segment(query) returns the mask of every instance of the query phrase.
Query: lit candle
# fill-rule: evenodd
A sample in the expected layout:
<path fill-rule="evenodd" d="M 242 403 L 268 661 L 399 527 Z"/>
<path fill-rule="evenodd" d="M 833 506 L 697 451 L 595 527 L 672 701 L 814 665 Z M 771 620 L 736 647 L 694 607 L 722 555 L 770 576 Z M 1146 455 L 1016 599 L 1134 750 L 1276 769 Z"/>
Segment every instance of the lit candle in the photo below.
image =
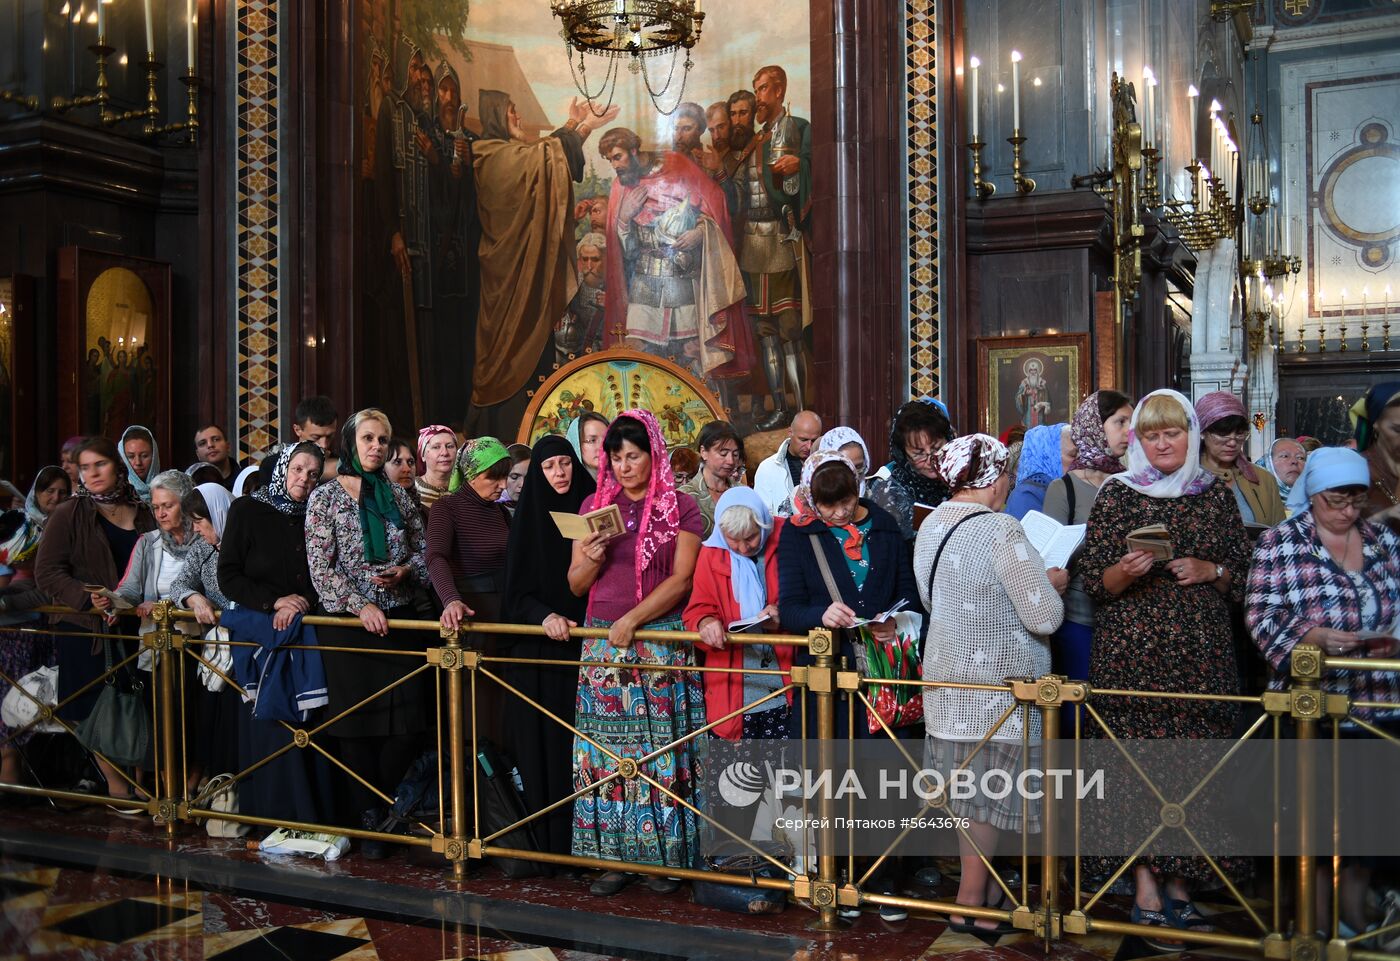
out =
<path fill-rule="evenodd" d="M 197 38 L 197 22 L 195 10 L 195 0 L 186 0 L 187 42 L 187 73 L 191 76 L 195 75 Z"/>
<path fill-rule="evenodd" d="M 105 9 L 106 3 L 102 0 L 98 0 L 97 5 L 97 31 L 99 43 L 104 43 L 106 35 L 106 16 Z"/>
<path fill-rule="evenodd" d="M 1019 51 L 1013 50 L 1011 54 L 1012 70 L 1013 114 L 1013 132 L 1018 134 L 1021 127 L 1020 116 L 1020 64 L 1022 57 Z"/>
<path fill-rule="evenodd" d="M 143 0 L 145 21 L 146 49 L 151 58 L 154 59 L 154 52 L 155 48 L 154 39 L 154 21 L 152 13 L 152 5 L 151 0 Z"/>
<path fill-rule="evenodd" d="M 973 141 L 979 141 L 979 85 L 980 59 L 973 55 L 969 62 L 970 71 L 969 88 L 969 104 L 971 135 Z"/>
<path fill-rule="evenodd" d="M 1199 93 L 1198 88 L 1193 84 L 1188 86 L 1187 94 L 1189 103 L 1189 120 L 1191 133 L 1192 153 L 1193 160 L 1199 160 L 1200 156 L 1199 146 L 1198 121 L 1197 109 Z"/>

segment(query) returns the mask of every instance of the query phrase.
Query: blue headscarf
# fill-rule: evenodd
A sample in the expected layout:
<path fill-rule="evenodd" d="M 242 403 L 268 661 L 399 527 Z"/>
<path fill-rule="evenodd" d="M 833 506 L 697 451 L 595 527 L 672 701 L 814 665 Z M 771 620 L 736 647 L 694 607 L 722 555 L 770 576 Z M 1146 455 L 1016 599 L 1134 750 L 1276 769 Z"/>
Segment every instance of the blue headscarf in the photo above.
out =
<path fill-rule="evenodd" d="M 746 487 L 733 487 L 726 491 L 716 503 L 714 513 L 715 522 L 714 529 L 703 545 L 728 551 L 730 558 L 731 582 L 735 598 L 738 602 L 741 618 L 754 617 L 768 605 L 763 549 L 773 529 L 773 518 L 769 509 L 753 489 Z M 721 528 L 720 523 L 726 510 L 737 505 L 752 509 L 760 527 L 760 542 L 757 557 L 750 558 L 730 550 Z"/>
<path fill-rule="evenodd" d="M 1016 479 L 1017 485 L 1032 480 L 1047 484 L 1064 474 L 1061 453 L 1061 435 L 1070 425 L 1062 424 L 1040 425 L 1031 428 L 1025 433 Z"/>
<path fill-rule="evenodd" d="M 1330 490 L 1347 487 L 1369 488 L 1371 480 L 1369 466 L 1365 458 L 1355 451 L 1346 448 L 1324 447 L 1314 451 L 1308 456 L 1304 470 L 1295 483 L 1286 504 L 1294 516 L 1310 509 L 1310 499 L 1313 495 Z"/>

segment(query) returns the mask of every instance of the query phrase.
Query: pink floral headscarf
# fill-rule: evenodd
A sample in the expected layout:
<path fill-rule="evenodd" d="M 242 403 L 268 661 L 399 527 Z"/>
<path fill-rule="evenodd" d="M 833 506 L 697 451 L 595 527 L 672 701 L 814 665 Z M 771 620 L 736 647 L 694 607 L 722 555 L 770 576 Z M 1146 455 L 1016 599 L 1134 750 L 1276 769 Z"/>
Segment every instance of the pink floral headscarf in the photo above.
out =
<path fill-rule="evenodd" d="M 949 442 L 939 451 L 936 461 L 939 473 L 954 493 L 962 490 L 990 487 L 1006 470 L 1009 458 L 1009 449 L 997 439 L 989 435 L 977 433 L 957 438 Z M 969 474 L 974 451 L 980 453 L 978 471 L 974 476 Z"/>
<path fill-rule="evenodd" d="M 1206 394 L 1196 401 L 1195 410 L 1199 419 L 1201 432 L 1208 432 L 1212 426 L 1227 418 L 1236 417 L 1248 418 L 1247 410 L 1240 399 L 1228 391 L 1215 391 Z M 1248 444 L 1241 445 L 1235 465 L 1249 483 L 1258 483 L 1258 474 L 1247 455 Z"/>
<path fill-rule="evenodd" d="M 642 423 L 646 430 L 651 448 L 651 475 L 638 527 L 636 554 L 636 601 L 642 600 L 642 573 L 662 548 L 678 536 L 680 519 L 674 474 L 671 468 L 664 437 L 655 416 L 647 410 L 629 409 L 620 413 L 617 418 L 630 417 Z M 599 457 L 598 485 L 593 504 L 595 510 L 614 503 L 622 493 L 622 487 L 612 471 L 609 457 L 605 455 Z"/>
<path fill-rule="evenodd" d="M 1071 425 L 1071 439 L 1077 452 L 1070 469 L 1096 470 L 1111 475 L 1123 471 L 1123 461 L 1111 453 L 1103 421 L 1100 416 L 1098 400 L 1100 392 L 1094 391 L 1080 404 L 1073 417 Z"/>

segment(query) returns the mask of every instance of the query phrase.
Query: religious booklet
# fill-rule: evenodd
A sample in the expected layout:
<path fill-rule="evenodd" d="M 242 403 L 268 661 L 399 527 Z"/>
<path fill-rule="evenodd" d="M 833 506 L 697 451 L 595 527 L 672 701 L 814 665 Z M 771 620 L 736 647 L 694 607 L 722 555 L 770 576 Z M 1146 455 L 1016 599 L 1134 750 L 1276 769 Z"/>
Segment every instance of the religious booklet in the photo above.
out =
<path fill-rule="evenodd" d="M 759 613 L 761 614 L 750 618 L 743 618 L 732 621 L 727 624 L 727 633 L 737 633 L 746 632 L 771 619 L 770 615 L 766 613 Z"/>
<path fill-rule="evenodd" d="M 874 623 L 882 622 L 891 618 L 896 614 L 905 609 L 909 605 L 906 600 L 901 599 L 894 604 L 891 608 L 886 611 L 867 619 L 857 619 L 852 626 L 857 628 Z"/>
<path fill-rule="evenodd" d="M 605 507 L 581 515 L 551 511 L 551 516 L 562 536 L 571 540 L 582 540 L 595 533 L 601 533 L 610 538 L 623 533 L 623 524 L 618 506 L 614 504 L 610 504 Z"/>
<path fill-rule="evenodd" d="M 1127 547 L 1129 551 L 1145 551 L 1153 555 L 1156 561 L 1171 560 L 1174 556 L 1173 544 L 1168 529 L 1163 524 L 1154 524 L 1135 530 L 1127 535 Z"/>
<path fill-rule="evenodd" d="M 107 598 L 112 604 L 112 609 L 116 611 L 133 609 L 134 605 L 125 598 L 100 585 L 84 584 L 83 589 L 90 594 L 95 594 Z"/>
<path fill-rule="evenodd" d="M 1038 511 L 1031 510 L 1022 518 L 1021 523 L 1027 538 L 1040 554 L 1047 568 L 1068 568 L 1073 556 L 1085 539 L 1088 525 L 1065 525 Z"/>

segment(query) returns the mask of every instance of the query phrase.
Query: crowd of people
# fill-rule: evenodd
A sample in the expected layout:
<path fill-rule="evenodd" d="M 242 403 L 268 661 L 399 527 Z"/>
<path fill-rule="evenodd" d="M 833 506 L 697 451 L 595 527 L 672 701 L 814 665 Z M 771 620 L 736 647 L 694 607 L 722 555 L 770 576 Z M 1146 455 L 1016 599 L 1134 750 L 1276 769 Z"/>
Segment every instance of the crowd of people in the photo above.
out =
<path fill-rule="evenodd" d="M 339 652 L 261 662 L 256 711 L 231 687 L 191 682 L 189 788 L 262 759 L 287 740 L 278 718 L 339 718 L 326 730 L 339 760 L 387 793 L 435 739 L 433 674 L 403 653 L 433 645 L 432 635 L 394 628 L 401 619 L 436 620 L 471 646 L 512 658 L 503 673 L 514 694 L 478 690 L 478 723 L 514 760 L 530 811 L 583 791 L 533 826 L 541 851 L 686 868 L 700 864 L 701 753 L 690 734 L 714 721 L 713 736 L 734 740 L 787 738 L 800 732 L 786 673 L 809 656 L 787 645 L 726 643 L 731 621 L 758 618 L 764 631 L 835 630 L 843 657 L 859 665 L 862 639 L 896 643 L 897 606 L 918 614 L 923 680 L 954 685 L 924 689 L 922 715 L 895 733 L 920 741 L 929 767 L 1020 768 L 1023 734 L 1039 741 L 1039 715 L 1008 712 L 1010 695 L 977 687 L 1053 670 L 1101 688 L 1227 696 L 1285 683 L 1294 646 L 1314 643 L 1332 655 L 1392 655 L 1400 595 L 1400 382 L 1376 385 L 1354 407 L 1355 447 L 1322 447 L 1306 438 L 1279 438 L 1256 464 L 1247 457 L 1250 424 L 1237 397 L 1218 391 L 1193 402 L 1169 389 L 1135 400 L 1111 389 L 1087 396 L 1068 423 L 1033 427 L 1014 450 L 986 433 L 959 434 L 938 399 L 910 400 L 894 414 L 883 466 L 858 432 L 802 410 L 749 484 L 743 438 L 725 421 L 703 425 L 694 448 L 670 450 L 651 412 L 590 413 L 528 448 L 431 424 L 401 440 L 384 413 L 371 407 L 342 420 L 326 397 L 298 405 L 293 441 L 246 467 L 232 458 L 224 430 L 207 424 L 193 438 L 198 462 L 186 471 L 164 470 L 153 433 L 134 425 L 119 438 L 74 438 L 0 523 L 0 667 L 10 679 L 56 663 L 59 700 L 85 689 L 59 713 L 74 725 L 92 713 L 102 672 L 137 649 L 117 636 L 102 646 L 26 631 L 41 604 L 64 605 L 53 628 L 115 636 L 113 609 L 129 603 L 148 631 L 153 604 L 166 599 L 195 612 L 198 632 L 222 628 L 230 639 L 336 647 Z M 374 829 L 386 819 L 380 797 L 312 752 L 286 751 L 242 781 L 240 811 L 264 817 Z M 1105 726 L 1120 738 L 1230 738 L 1240 729 L 1239 706 L 1227 701 L 1117 698 L 1097 704 Z M 1133 867 L 1134 920 L 1164 929 L 1158 945 L 1178 949 L 1173 930 L 1210 928 L 1190 893 L 1213 874 L 1204 857 L 1140 857 Z M 983 798 L 951 805 L 973 823 L 964 842 L 958 904 L 1006 907 L 985 866 L 1003 832 L 1039 829 L 1035 809 Z M 1400 730 L 1400 690 L 1393 672 L 1330 673 L 1324 688 L 1376 705 L 1355 712 L 1385 730 Z M 1066 568 L 1047 567 L 1020 522 L 1032 510 L 1087 529 L 1083 546 Z M 616 507 L 622 531 L 566 539 L 554 517 Z M 1349 864 L 1340 889 L 1342 921 L 1362 931 L 1368 868 Z M 126 812 L 143 783 L 98 760 L 115 811 Z M 840 737 L 885 736 L 860 704 L 836 712 Z M 622 865 L 589 881 L 592 894 L 606 897 L 639 880 Z M 1172 543 L 1169 559 L 1130 545 L 1134 533 L 1155 525 Z M 4 747 L 0 780 L 21 781 L 22 732 Z M 540 634 L 499 637 L 474 628 L 483 622 L 537 625 Z M 301 619 L 310 612 L 355 619 L 314 633 Z M 634 760 L 646 778 L 606 778 L 622 758 Z M 893 892 L 903 869 L 896 859 L 872 887 Z M 997 922 L 952 918 L 967 931 L 997 931 Z M 640 883 L 664 894 L 680 882 L 650 875 Z M 1224 858 L 1220 868 L 1240 878 L 1250 863 Z M 363 841 L 364 856 L 384 856 L 384 845 Z M 664 639 L 678 631 L 698 632 L 699 642 Z M 606 634 L 581 640 L 571 632 L 585 626 Z"/>

